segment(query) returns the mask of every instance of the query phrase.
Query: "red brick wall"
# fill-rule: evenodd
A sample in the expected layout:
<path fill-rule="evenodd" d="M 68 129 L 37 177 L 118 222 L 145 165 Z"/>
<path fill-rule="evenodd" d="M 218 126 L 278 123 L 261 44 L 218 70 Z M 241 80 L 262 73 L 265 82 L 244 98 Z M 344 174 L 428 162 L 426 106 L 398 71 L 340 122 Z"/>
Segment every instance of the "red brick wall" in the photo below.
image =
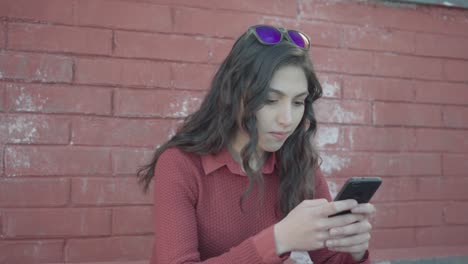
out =
<path fill-rule="evenodd" d="M 354 176 L 382 176 L 384 183 L 375 200 L 379 210 L 374 222 L 372 245 L 374 259 L 380 260 L 468 254 L 468 127 L 468 11 L 435 7 L 393 6 L 352 1 L 299 0 L 213 1 L 171 0 L 112 1 L 102 0 L 0 0 L 0 263 L 78 263 L 91 262 L 144 263 L 151 251 L 151 195 L 143 196 L 135 182 L 134 170 L 150 156 L 155 146 L 167 140 L 180 120 L 198 106 L 216 67 L 229 50 L 235 38 L 251 24 L 272 23 L 301 29 L 310 34 L 313 44 L 311 54 L 325 90 L 325 97 L 317 105 L 320 127 L 317 142 L 323 153 L 323 168 L 334 194 L 346 177 Z"/>

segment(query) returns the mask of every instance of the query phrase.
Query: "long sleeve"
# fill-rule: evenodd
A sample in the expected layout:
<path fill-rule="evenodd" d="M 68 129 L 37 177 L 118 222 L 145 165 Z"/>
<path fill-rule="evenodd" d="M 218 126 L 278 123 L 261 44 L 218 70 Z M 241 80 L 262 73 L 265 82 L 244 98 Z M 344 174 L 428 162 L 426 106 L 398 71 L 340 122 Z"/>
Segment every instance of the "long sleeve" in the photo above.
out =
<path fill-rule="evenodd" d="M 247 239 L 223 254 L 201 261 L 199 249 L 199 236 L 197 228 L 197 199 L 199 192 L 197 181 L 197 174 L 199 170 L 189 156 L 176 149 L 167 149 L 160 157 L 155 168 L 154 187 L 154 226 L 155 230 L 154 249 L 151 261 L 152 264 L 184 264 L 203 263 L 207 264 L 266 263 L 282 263 L 283 259 L 277 256 L 275 252 L 273 233 L 273 228 L 269 227 L 256 235 Z"/>
<path fill-rule="evenodd" d="M 309 252 L 309 255 L 314 263 L 317 264 L 327 263 L 328 264 L 370 264 L 369 253 L 368 250 L 365 255 L 361 261 L 354 261 L 351 255 L 347 253 L 337 252 L 331 251 L 326 248 Z M 320 170 L 317 170 L 315 181 L 316 199 L 320 198 L 324 198 L 331 202 L 332 199 L 329 190 L 328 185 L 323 175 Z"/>

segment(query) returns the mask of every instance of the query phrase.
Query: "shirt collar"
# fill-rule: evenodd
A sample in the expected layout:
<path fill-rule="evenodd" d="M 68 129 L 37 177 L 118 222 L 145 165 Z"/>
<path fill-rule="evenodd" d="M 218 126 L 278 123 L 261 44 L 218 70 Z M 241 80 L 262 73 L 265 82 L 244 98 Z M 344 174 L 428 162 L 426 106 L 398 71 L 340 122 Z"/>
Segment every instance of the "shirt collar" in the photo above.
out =
<path fill-rule="evenodd" d="M 241 166 L 234 160 L 228 150 L 225 146 L 219 153 L 203 155 L 201 158 L 202 160 L 202 165 L 206 175 L 211 173 L 224 166 L 227 166 L 231 173 L 239 175 L 246 176 L 245 172 L 243 172 Z M 262 169 L 262 174 L 271 174 L 274 170 L 276 163 L 276 157 L 275 152 L 271 152 Z"/>

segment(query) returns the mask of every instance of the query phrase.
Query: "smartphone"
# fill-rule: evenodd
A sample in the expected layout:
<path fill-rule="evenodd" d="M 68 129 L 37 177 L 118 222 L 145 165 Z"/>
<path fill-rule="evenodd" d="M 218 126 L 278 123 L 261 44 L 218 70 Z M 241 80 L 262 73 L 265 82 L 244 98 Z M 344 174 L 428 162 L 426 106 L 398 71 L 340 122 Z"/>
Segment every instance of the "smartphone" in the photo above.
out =
<path fill-rule="evenodd" d="M 380 186 L 383 180 L 379 177 L 353 177 L 348 179 L 334 200 L 335 201 L 350 199 L 355 199 L 359 203 L 368 203 L 374 194 Z M 330 216 L 330 217 L 345 214 L 350 213 L 349 209 L 348 211 L 344 211 Z"/>

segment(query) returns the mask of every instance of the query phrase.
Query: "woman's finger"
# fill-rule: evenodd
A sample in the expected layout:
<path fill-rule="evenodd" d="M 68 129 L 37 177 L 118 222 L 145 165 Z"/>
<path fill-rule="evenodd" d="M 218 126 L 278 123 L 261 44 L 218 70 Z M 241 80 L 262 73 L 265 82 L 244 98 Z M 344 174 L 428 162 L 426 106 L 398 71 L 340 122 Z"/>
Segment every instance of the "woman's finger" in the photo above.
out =
<path fill-rule="evenodd" d="M 368 241 L 364 243 L 352 246 L 346 247 L 330 247 L 327 249 L 334 251 L 340 252 L 355 253 L 362 252 L 368 249 L 369 245 Z"/>
<path fill-rule="evenodd" d="M 326 218 L 324 220 L 324 228 L 329 229 L 336 227 L 340 227 L 349 225 L 358 222 L 365 220 L 367 217 L 361 214 L 344 214 L 346 215 L 342 215 Z"/>
<path fill-rule="evenodd" d="M 358 222 L 345 226 L 339 227 L 335 227 L 330 229 L 330 235 L 335 237 L 338 236 L 347 236 L 352 235 L 369 232 L 372 228 L 372 226 L 367 219 L 362 221 Z"/>
<path fill-rule="evenodd" d="M 331 239 L 326 241 L 325 245 L 328 247 L 348 247 L 365 243 L 369 241 L 371 236 L 370 237 L 370 233 L 363 233 L 355 235 L 341 238 Z"/>
<path fill-rule="evenodd" d="M 366 214 L 371 215 L 375 214 L 376 210 L 375 206 L 373 204 L 367 203 L 363 203 L 365 204 L 360 204 L 351 210 L 352 213 L 359 214 Z"/>

